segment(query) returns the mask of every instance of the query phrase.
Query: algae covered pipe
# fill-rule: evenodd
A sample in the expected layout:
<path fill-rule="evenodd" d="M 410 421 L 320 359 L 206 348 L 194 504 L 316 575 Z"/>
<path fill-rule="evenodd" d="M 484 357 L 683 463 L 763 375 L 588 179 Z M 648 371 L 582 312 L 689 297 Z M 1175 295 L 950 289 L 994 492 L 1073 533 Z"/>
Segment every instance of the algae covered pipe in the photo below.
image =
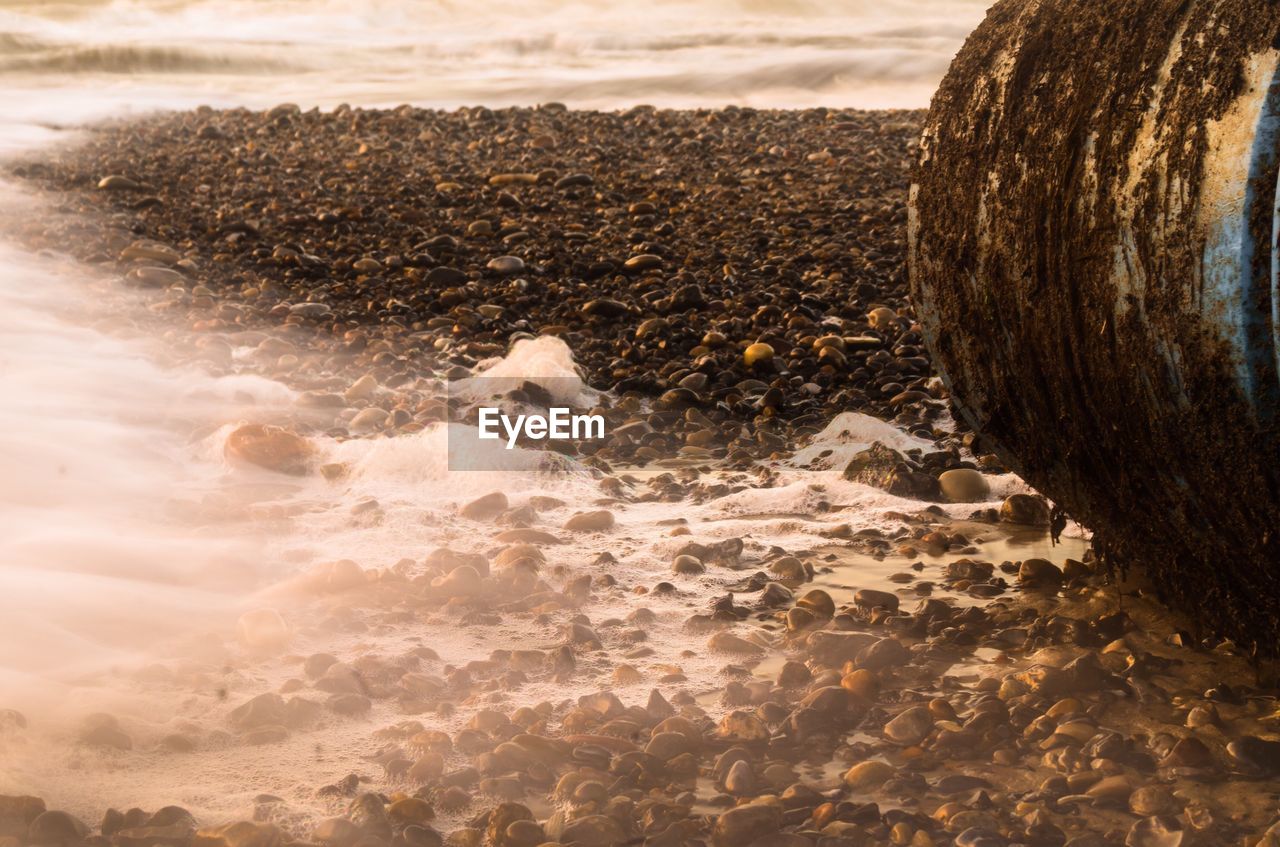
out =
<path fill-rule="evenodd" d="M 962 416 L 1011 467 L 1091 530 L 1107 562 L 1142 568 L 1165 598 L 1211 629 L 1266 654 L 1280 653 L 1280 266 L 1277 161 L 1280 155 L 1280 3 L 1254 0 L 1000 0 L 959 52 L 933 101 L 922 139 L 909 219 L 912 292 L 926 339 Z"/>

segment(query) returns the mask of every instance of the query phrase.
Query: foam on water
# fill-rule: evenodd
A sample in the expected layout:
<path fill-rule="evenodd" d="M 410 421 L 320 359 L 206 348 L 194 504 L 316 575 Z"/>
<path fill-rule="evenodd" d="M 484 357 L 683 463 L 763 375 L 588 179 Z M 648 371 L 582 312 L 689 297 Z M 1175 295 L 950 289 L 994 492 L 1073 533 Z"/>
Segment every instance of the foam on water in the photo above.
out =
<path fill-rule="evenodd" d="M 122 339 L 83 327 L 86 287 L 56 263 L 7 254 L 13 285 L 0 287 L 0 312 L 25 330 L 0 334 L 0 393 L 16 399 L 3 423 L 15 435 L 0 457 L 24 469 L 0 489 L 6 508 L 0 537 L 0 673 L 6 674 L 5 705 L 31 710 L 29 731 L 0 739 L 0 793 L 32 793 L 87 817 L 108 806 L 182 804 L 204 821 L 248 817 L 258 793 L 282 795 L 302 820 L 333 812 L 314 790 L 351 772 L 375 773 L 373 731 L 405 720 L 394 699 L 376 700 L 365 717 L 334 719 L 263 748 L 241 744 L 228 733 L 230 710 L 299 676 L 299 657 L 323 651 L 353 662 L 362 657 L 398 657 L 427 646 L 441 658 L 424 669 L 433 673 L 487 659 L 497 649 L 553 648 L 577 610 L 498 616 L 496 621 L 470 626 L 446 609 L 406 616 L 395 581 L 379 590 L 381 577 L 406 566 L 411 577 L 435 548 L 493 555 L 498 527 L 461 518 L 459 508 L 476 497 L 500 489 L 515 508 L 538 502 L 538 526 L 559 534 L 564 543 L 544 548 L 543 576 L 555 587 L 577 576 L 612 576 L 615 586 L 598 584 L 585 611 L 601 632 L 609 652 L 582 654 L 570 680 L 536 680 L 485 703 L 501 709 L 544 701 L 558 705 L 607 687 L 628 703 L 643 703 L 656 676 L 679 671 L 687 680 L 675 687 L 699 697 L 722 687 L 725 658 L 698 648 L 707 636 L 687 630 L 686 621 L 766 561 L 772 549 L 802 550 L 825 546 L 821 532 L 845 521 L 892 530 L 921 505 L 843 479 L 829 451 L 855 452 L 879 440 L 903 450 L 928 444 L 862 414 L 840 415 L 794 461 L 757 476 L 724 472 L 738 493 L 697 503 L 643 499 L 646 470 L 624 478 L 621 496 L 604 495 L 597 473 L 566 459 L 547 465 L 545 454 L 514 450 L 515 471 L 451 471 L 446 425 L 392 438 L 339 439 L 312 436 L 317 462 L 344 466 L 344 475 L 291 477 L 227 461 L 226 438 L 240 423 L 290 419 L 295 392 L 266 378 L 167 371 L 152 364 L 146 339 Z M 583 390 L 567 347 L 553 338 L 521 343 L 482 370 L 493 379 L 521 376 Z M 741 537 L 746 568 L 691 578 L 671 574 L 671 558 L 690 540 L 707 543 Z M 616 625 L 642 605 L 652 611 L 639 684 L 617 684 L 610 676 L 628 647 Z M 113 713 L 134 741 L 131 751 L 92 750 L 75 743 L 80 718 L 99 709 Z M 606 535 L 568 533 L 558 529 L 576 511 L 606 506 L 619 523 Z M 168 754 L 157 746 L 175 732 L 198 740 L 194 752 Z M 890 566 L 870 562 L 850 578 L 881 586 Z M 471 714 L 462 708 L 457 715 L 427 717 L 431 727 L 456 732 Z M 663 580 L 677 584 L 672 593 L 636 593 Z M 362 576 L 335 588 L 332 575 L 343 568 Z M 799 466 L 822 455 L 828 462 L 818 471 Z M 120 294 L 93 289 L 105 304 Z"/>

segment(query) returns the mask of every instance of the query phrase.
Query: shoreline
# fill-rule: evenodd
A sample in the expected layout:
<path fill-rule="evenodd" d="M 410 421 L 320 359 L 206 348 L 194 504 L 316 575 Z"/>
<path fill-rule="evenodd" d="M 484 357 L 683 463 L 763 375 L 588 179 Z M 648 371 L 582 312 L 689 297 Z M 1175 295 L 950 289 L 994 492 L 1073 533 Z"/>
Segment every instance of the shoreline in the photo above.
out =
<path fill-rule="evenodd" d="M 228 702 L 223 743 L 262 750 L 326 733 L 295 712 L 320 711 L 368 736 L 360 778 L 317 787 L 334 817 L 293 825 L 288 799 L 255 804 L 262 817 L 231 830 L 172 811 L 109 816 L 98 830 L 114 844 L 274 845 L 286 842 L 533 847 L 538 843 L 774 845 L 1062 845 L 1259 843 L 1274 816 L 1267 799 L 1280 783 L 1274 692 L 1247 681 L 1247 661 L 1225 645 L 1193 645 L 1141 600 L 1117 613 L 1112 589 L 1087 557 L 1003 559 L 1009 533 L 990 512 L 922 500 L 943 470 L 1001 470 L 945 427 L 945 401 L 914 336 L 900 268 L 904 177 L 876 141 L 901 142 L 865 113 L 638 112 L 633 116 L 506 110 L 527 126 L 506 131 L 494 113 L 356 112 L 309 116 L 288 110 L 183 113 L 95 131 L 83 147 L 24 162 L 17 174 L 55 193 L 64 208 L 55 220 L 32 220 L 30 233 L 147 288 L 158 323 L 173 326 L 174 356 L 225 373 L 258 373 L 288 382 L 304 399 L 296 437 L 345 443 L 414 438 L 450 412 L 426 401 L 417 370 L 468 370 L 506 351 L 513 332 L 562 337 L 595 388 L 611 390 L 611 424 L 647 423 L 654 438 L 621 439 L 591 457 L 613 487 L 559 506 L 523 493 L 458 503 L 456 550 L 312 571 L 298 617 L 315 626 L 314 607 L 345 606 L 362 624 L 419 632 L 527 620 L 528 632 L 561 632 L 559 645 L 502 645 L 460 667 L 418 648 L 401 656 L 319 651 L 284 666 L 281 685 Z M 821 482 L 834 492 L 869 480 L 892 490 L 905 510 L 870 514 L 814 495 L 798 519 L 778 506 L 734 545 L 752 516 L 745 501 L 724 530 L 695 507 L 774 484 L 741 470 L 789 452 L 849 410 L 866 412 L 928 442 L 905 489 L 897 472 L 843 479 L 832 459 Z M 65 817 L 35 818 L 35 803 L 0 802 L 0 835 L 70 844 L 87 834 Z M 694 692 L 644 649 L 679 658 L 679 647 L 720 665 L 714 689 Z M 679 456 L 709 469 L 641 487 L 625 480 L 627 468 Z M 601 136 L 503 153 L 551 125 L 570 136 L 579 118 Z M 294 144 L 326 138 L 340 121 L 354 127 L 314 171 Z M 657 567 L 619 567 L 615 584 L 602 581 L 587 552 L 617 548 L 624 566 L 647 554 Z M 760 172 L 730 173 L 700 164 L 701 145 Z M 854 568 L 860 556 L 897 571 L 871 588 Z M 545 693 L 570 684 L 599 690 L 573 699 L 525 697 L 523 684 Z M 79 743 L 99 748 L 125 730 L 100 720 Z M 413 215 L 417 187 L 430 185 L 437 219 Z M 613 267 L 578 284 L 560 278 L 602 261 Z M 680 611 L 663 583 L 707 605 Z M 815 588 L 835 572 L 863 590 Z M 852 123 L 863 146 L 828 144 Z M 235 656 L 247 674 L 281 660 Z M 665 530 L 662 541 L 630 534 L 640 523 Z M 668 631 L 628 602 L 652 602 Z M 571 527 L 577 508 L 611 515 Z M 778 126 L 813 133 L 783 146 Z M 857 256 L 832 248 L 843 237 L 861 242 Z M 501 256 L 521 258 L 519 271 L 489 266 Z M 422 156 L 422 173 L 387 163 Z M 274 618 L 249 632 L 270 642 Z M 809 257 L 790 267 L 775 258 L 789 252 Z M 135 186 L 93 188 L 111 175 Z M 484 591 L 454 591 L 473 574 Z M 774 348 L 748 365 L 754 343 Z M 371 683 L 350 688 L 353 666 Z M 377 394 L 354 387 L 372 374 Z"/>
<path fill-rule="evenodd" d="M 92 264 L 113 266 L 137 286 L 169 292 L 155 308 L 182 315 L 207 330 L 241 324 L 328 333 L 343 354 L 338 336 L 370 327 L 402 333 L 390 352 L 410 363 L 468 368 L 505 350 L 513 337 L 555 334 L 568 342 L 592 387 L 669 397 L 672 408 L 727 406 L 727 417 L 765 430 L 820 426 L 836 412 L 853 410 L 928 425 L 941 409 L 925 388 L 930 374 L 920 338 L 912 330 L 903 269 L 907 161 L 920 113 L 629 110 L 622 113 L 570 113 L 557 108 L 300 112 L 279 106 L 268 112 L 196 110 L 91 130 L 81 144 L 51 158 L 26 157 L 8 170 L 29 184 L 60 194 L 82 221 L 108 220 L 111 230 L 45 240 Z M 178 247 L 178 256 L 127 252 L 128 243 L 150 240 Z M 767 343 L 775 355 L 748 366 L 742 352 L 755 341 Z M 120 188 L 86 191 L 109 176 Z M 852 236 L 832 223 L 849 220 Z M 213 306 L 234 311 L 226 320 Z"/>

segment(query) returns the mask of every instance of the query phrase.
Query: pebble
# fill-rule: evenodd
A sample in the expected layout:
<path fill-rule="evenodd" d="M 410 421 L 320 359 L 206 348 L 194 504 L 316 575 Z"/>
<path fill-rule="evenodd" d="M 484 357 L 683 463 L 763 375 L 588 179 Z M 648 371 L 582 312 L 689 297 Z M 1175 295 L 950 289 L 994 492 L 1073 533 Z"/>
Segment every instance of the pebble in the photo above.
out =
<path fill-rule="evenodd" d="M 682 554 L 675 557 L 672 563 L 672 571 L 677 574 L 684 575 L 699 575 L 705 572 L 706 568 L 697 558 L 689 555 Z"/>
<path fill-rule="evenodd" d="M 892 765 L 880 760 L 867 760 L 851 767 L 844 775 L 843 779 L 845 784 L 855 793 L 867 793 L 877 789 L 893 776 L 896 770 Z"/>
<path fill-rule="evenodd" d="M 460 515 L 468 519 L 482 521 L 491 520 L 509 508 L 509 501 L 505 493 L 496 490 L 469 502 L 460 509 Z"/>
<path fill-rule="evenodd" d="M 604 815 L 589 815 L 577 819 L 567 824 L 561 832 L 560 839 L 563 843 L 579 845 L 579 847 L 614 847 L 625 842 L 627 837 L 620 824 L 611 817 Z"/>
<path fill-rule="evenodd" d="M 503 275 L 511 275 L 524 271 L 526 266 L 524 260 L 518 257 L 508 255 L 494 258 L 489 261 L 486 266 L 488 269 Z"/>
<path fill-rule="evenodd" d="M 154 241 L 140 240 L 132 243 L 121 252 L 120 257 L 122 261 L 139 261 L 159 263 L 168 267 L 177 264 L 182 258 L 181 254 L 167 245 Z"/>
<path fill-rule="evenodd" d="M 777 806 L 761 804 L 752 804 L 728 810 L 719 815 L 712 830 L 712 841 L 715 847 L 743 847 L 778 832 L 781 828 L 783 818 L 781 809 Z"/>
<path fill-rule="evenodd" d="M 1040 558 L 1028 558 L 1021 563 L 1018 570 L 1018 578 L 1020 582 L 1037 586 L 1055 586 L 1061 583 L 1064 577 L 1062 570 L 1047 560 Z"/>
<path fill-rule="evenodd" d="M 1009 496 L 1002 502 L 1000 510 L 1000 519 L 1005 522 L 1020 525 L 1047 526 L 1049 522 L 1049 507 L 1042 497 L 1035 495 L 1018 493 Z"/>
<path fill-rule="evenodd" d="M 758 342 L 748 346 L 743 353 L 743 361 L 748 368 L 754 368 L 760 365 L 772 362 L 776 354 L 772 345 L 762 342 Z"/>
<path fill-rule="evenodd" d="M 367 400 L 376 394 L 379 388 L 378 379 L 372 374 L 365 374 L 351 384 L 343 394 L 344 399 L 349 403 L 361 400 Z"/>
<path fill-rule="evenodd" d="M 348 423 L 348 428 L 351 432 L 359 434 L 366 434 L 379 431 L 385 427 L 389 419 L 389 415 L 385 410 L 375 407 L 371 407 L 358 412 Z"/>
<path fill-rule="evenodd" d="M 713 635 L 709 640 L 707 645 L 711 650 L 716 651 L 742 655 L 757 655 L 763 653 L 763 648 L 738 636 L 726 631 L 721 631 Z"/>
<path fill-rule="evenodd" d="M 639 271 L 661 268 L 664 264 L 662 258 L 656 255 L 650 254 L 640 254 L 627 259 L 624 265 L 628 270 Z"/>
<path fill-rule="evenodd" d="M 726 791 L 734 796 L 744 797 L 752 795 L 756 790 L 756 780 L 749 763 L 744 760 L 739 760 L 732 765 L 723 781 Z"/>
<path fill-rule="evenodd" d="M 590 533 L 610 531 L 614 527 L 616 522 L 613 513 L 607 510 L 594 511 L 578 513 L 569 518 L 564 525 L 565 530 L 573 532 L 584 532 Z"/>
<path fill-rule="evenodd" d="M 1128 807 L 1134 814 L 1145 817 L 1165 815 L 1176 815 L 1180 810 L 1180 805 L 1168 790 L 1159 786 L 1143 786 L 1134 790 L 1128 798 Z"/>
<path fill-rule="evenodd" d="M 872 589 L 860 589 L 854 593 L 854 600 L 857 605 L 869 609 L 881 608 L 896 612 L 899 607 L 899 600 L 896 594 L 889 592 Z"/>
<path fill-rule="evenodd" d="M 90 831 L 87 825 L 67 812 L 56 810 L 49 810 L 41 813 L 31 821 L 27 834 L 28 843 L 42 847 L 67 847 L 80 844 Z"/>
<path fill-rule="evenodd" d="M 952 503 L 968 503 L 981 502 L 990 498 L 990 486 L 985 476 L 981 472 L 971 469 L 961 468 L 946 471 L 939 475 L 938 483 L 944 496 Z"/>
<path fill-rule="evenodd" d="M 1249 736 L 1243 736 L 1228 743 L 1227 748 L 1228 755 L 1235 761 L 1250 770 L 1272 776 L 1280 775 L 1280 741 Z"/>
<path fill-rule="evenodd" d="M 133 267 L 126 275 L 126 280 L 135 285 L 144 288 L 158 289 L 184 285 L 186 278 L 183 274 L 168 267 L 150 266 Z"/>
<path fill-rule="evenodd" d="M 884 725 L 884 735 L 893 742 L 906 746 L 918 745 L 932 731 L 934 722 L 932 716 L 926 707 L 917 706 L 906 709 Z"/>
<path fill-rule="evenodd" d="M 145 190 L 146 186 L 141 183 L 123 175 L 114 174 L 102 177 L 96 185 L 99 190 L 124 192 Z"/>
<path fill-rule="evenodd" d="M 898 322 L 898 316 L 893 310 L 886 307 L 877 307 L 869 312 L 866 319 L 872 328 L 882 332 L 887 332 L 892 330 Z"/>
<path fill-rule="evenodd" d="M 285 474 L 300 475 L 308 472 L 313 454 L 313 449 L 307 440 L 295 433 L 277 426 L 252 424 L 245 424 L 228 434 L 224 447 L 227 458 Z"/>
<path fill-rule="evenodd" d="M 897 666 L 903 666 L 909 663 L 911 658 L 911 653 L 901 642 L 893 638 L 882 638 L 860 651 L 855 659 L 855 663 L 858 667 L 872 671 L 877 671 Z"/>

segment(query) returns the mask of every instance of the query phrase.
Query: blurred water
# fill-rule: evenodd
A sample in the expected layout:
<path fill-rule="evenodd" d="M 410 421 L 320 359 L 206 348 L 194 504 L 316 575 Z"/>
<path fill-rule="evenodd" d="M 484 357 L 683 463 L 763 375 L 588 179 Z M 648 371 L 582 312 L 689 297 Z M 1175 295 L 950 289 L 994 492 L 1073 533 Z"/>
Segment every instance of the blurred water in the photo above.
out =
<path fill-rule="evenodd" d="M 20 116 L 34 111 L 28 99 L 40 101 L 46 120 L 68 120 L 85 112 L 194 102 L 268 104 L 288 100 L 320 105 L 349 101 L 369 106 L 411 102 L 434 106 L 527 104 L 556 100 L 578 107 L 614 108 L 642 103 L 676 106 L 718 106 L 730 103 L 761 106 L 923 107 L 967 32 L 977 23 L 986 4 L 980 0 L 658 0 L 638 5 L 596 0 L 393 1 L 249 0 L 31 2 L 0 0 L 0 80 Z"/>
<path fill-rule="evenodd" d="M 33 718 L 30 737 L 0 738 L 0 791 L 37 793 L 89 815 L 114 804 L 181 802 L 215 816 L 231 816 L 260 789 L 312 798 L 310 784 L 348 770 L 370 728 L 362 722 L 326 733 L 327 759 L 305 735 L 272 749 L 215 747 L 178 760 L 152 754 L 158 739 L 169 731 L 221 732 L 228 706 L 278 684 L 296 669 L 240 651 L 233 626 L 239 613 L 269 600 L 304 634 L 296 650 L 355 650 L 337 636 L 305 635 L 311 614 L 269 588 L 303 567 L 347 556 L 367 568 L 385 567 L 443 544 L 485 544 L 454 517 L 457 504 L 500 486 L 517 499 L 548 492 L 576 505 L 598 496 L 587 478 L 493 477 L 448 472 L 441 431 L 409 438 L 317 443 L 316 450 L 352 469 L 339 487 L 317 478 L 263 481 L 223 461 L 224 437 L 234 425 L 290 414 L 293 393 L 275 382 L 159 368 L 148 338 L 117 338 L 130 316 L 103 311 L 120 292 L 75 264 L 26 254 L 0 243 L 0 621 L 0 707 L 20 706 Z M 922 107 L 983 6 L 971 0 L 786 0 L 674 0 L 624 5 L 611 0 L 331 2 L 259 0 L 0 2 L 0 156 L 74 137 L 76 127 L 94 119 L 197 105 L 425 105 L 566 103 L 573 107 L 679 106 Z M 816 522 L 794 518 L 832 499 L 869 522 L 912 505 L 844 481 L 834 465 L 820 474 L 788 471 L 777 485 L 683 511 L 706 538 L 759 534 L 757 544 L 811 545 Z M 669 535 L 670 503 L 631 507 L 615 570 L 624 583 L 645 584 L 668 576 L 670 557 L 683 539 Z M 487 656 L 494 647 L 553 642 L 557 635 L 543 624 L 524 621 L 481 633 L 428 627 L 419 634 L 458 664 Z M 77 719 L 95 708 L 119 714 L 138 742 L 136 751 L 100 761 L 71 744 Z M 684 609 L 650 600 L 662 615 L 648 642 L 668 662 L 682 662 L 693 683 L 704 684 L 717 672 L 713 657 L 685 658 Z M 881 425 L 854 416 L 854 433 L 840 431 L 814 449 L 835 454 L 887 435 Z M 579 567 L 598 553 L 592 540 L 561 546 L 556 562 Z M 144 686 L 124 669 L 145 659 L 172 661 Z M 534 376 L 524 355 L 499 362 L 490 376 Z M 404 632 L 388 639 L 361 638 L 362 649 L 406 649 Z M 376 498 L 379 523 L 357 521 L 353 509 Z M 623 618 L 637 598 L 622 594 L 602 601 Z M 680 604 L 705 601 L 719 586 L 700 584 Z M 570 351 L 554 350 L 554 371 L 572 372 Z M 27 201 L 0 183 L 0 206 Z M 288 521 L 259 520 L 277 511 L 291 515 Z"/>

